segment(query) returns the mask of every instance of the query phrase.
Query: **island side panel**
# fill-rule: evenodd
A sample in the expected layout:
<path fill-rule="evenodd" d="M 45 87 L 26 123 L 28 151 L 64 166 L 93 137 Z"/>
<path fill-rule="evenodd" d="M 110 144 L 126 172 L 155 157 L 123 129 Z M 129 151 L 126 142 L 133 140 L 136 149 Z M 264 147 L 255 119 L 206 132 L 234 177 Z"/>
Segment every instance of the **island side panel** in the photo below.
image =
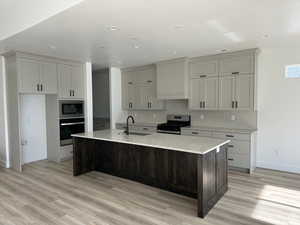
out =
<path fill-rule="evenodd" d="M 216 149 L 207 153 L 203 155 L 198 155 L 198 216 L 202 218 L 206 216 L 209 211 L 225 193 L 228 189 L 228 175 L 227 152 L 227 145 L 219 147 L 219 151 Z"/>
<path fill-rule="evenodd" d="M 169 190 L 173 192 L 191 197 L 197 198 L 197 191 L 198 193 L 197 184 L 197 164 L 198 154 L 189 153 L 185 152 L 173 151 L 169 151 L 168 155 L 169 167 Z"/>
<path fill-rule="evenodd" d="M 96 141 L 91 139 L 73 137 L 73 175 L 76 176 L 92 171 L 95 169 L 95 162 L 96 156 L 95 158 L 96 146 Z"/>

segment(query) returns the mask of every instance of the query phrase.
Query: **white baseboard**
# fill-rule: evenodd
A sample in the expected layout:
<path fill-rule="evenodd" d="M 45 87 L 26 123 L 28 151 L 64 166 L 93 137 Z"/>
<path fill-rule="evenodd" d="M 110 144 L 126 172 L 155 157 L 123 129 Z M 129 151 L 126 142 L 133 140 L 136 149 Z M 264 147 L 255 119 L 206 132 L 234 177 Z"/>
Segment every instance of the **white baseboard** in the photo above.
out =
<path fill-rule="evenodd" d="M 6 168 L 6 162 L 0 159 L 0 166 Z"/>
<path fill-rule="evenodd" d="M 266 162 L 261 161 L 257 161 L 256 163 L 256 167 L 258 167 L 268 169 L 283 171 L 288 172 L 295 173 L 299 173 L 300 175 L 300 167 L 298 166 L 291 165 L 277 164 Z"/>

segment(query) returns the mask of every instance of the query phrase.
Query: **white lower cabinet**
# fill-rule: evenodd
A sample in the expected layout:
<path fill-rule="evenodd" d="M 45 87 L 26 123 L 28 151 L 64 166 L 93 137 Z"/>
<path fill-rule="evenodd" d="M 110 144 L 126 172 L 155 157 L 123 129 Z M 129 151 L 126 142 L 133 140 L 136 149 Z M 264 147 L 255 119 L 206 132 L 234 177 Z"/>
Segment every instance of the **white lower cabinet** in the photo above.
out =
<path fill-rule="evenodd" d="M 73 145 L 68 145 L 60 147 L 60 161 L 64 161 L 72 158 L 73 156 Z"/>
<path fill-rule="evenodd" d="M 210 130 L 198 128 L 199 129 L 193 128 L 184 128 L 180 131 L 182 135 L 186 135 L 203 137 L 207 137 L 230 140 L 230 143 L 228 145 L 228 165 L 233 169 L 238 169 L 245 170 L 251 173 L 255 169 L 256 153 L 256 145 L 255 147 L 256 139 L 256 132 L 243 133 L 223 132 L 219 132 L 216 130 Z"/>

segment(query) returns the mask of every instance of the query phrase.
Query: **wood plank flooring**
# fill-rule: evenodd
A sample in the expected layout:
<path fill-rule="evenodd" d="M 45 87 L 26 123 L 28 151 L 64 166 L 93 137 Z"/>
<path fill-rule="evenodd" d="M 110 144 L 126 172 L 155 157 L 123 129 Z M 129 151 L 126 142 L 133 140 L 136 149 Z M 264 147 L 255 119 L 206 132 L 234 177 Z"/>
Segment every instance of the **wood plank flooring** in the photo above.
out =
<path fill-rule="evenodd" d="M 205 219 L 198 218 L 196 200 L 137 183 L 132 181 L 110 176 L 99 172 L 94 172 L 77 177 L 72 176 L 72 161 L 59 164 L 46 161 L 41 161 L 24 166 L 24 173 L 17 173 L 12 170 L 0 168 L 0 225 L 38 225 L 51 224 L 74 225 L 194 225 L 236 225 L 240 224 L 247 225 L 273 225 L 300 225 L 300 175 L 259 169 L 252 175 L 235 172 L 229 172 L 229 190 L 211 211 Z"/>

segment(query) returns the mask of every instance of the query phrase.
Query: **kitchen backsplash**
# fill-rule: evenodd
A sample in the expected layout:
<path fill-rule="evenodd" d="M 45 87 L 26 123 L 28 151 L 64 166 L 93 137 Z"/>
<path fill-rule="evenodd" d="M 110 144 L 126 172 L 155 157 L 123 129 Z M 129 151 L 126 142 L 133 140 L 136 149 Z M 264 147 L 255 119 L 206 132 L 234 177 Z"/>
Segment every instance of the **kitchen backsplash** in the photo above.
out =
<path fill-rule="evenodd" d="M 135 117 L 136 122 L 166 122 L 166 114 L 190 114 L 192 121 L 192 126 L 210 126 L 215 127 L 238 128 L 257 128 L 257 112 L 241 112 L 219 111 L 188 111 L 188 100 L 167 100 L 166 103 L 166 111 L 137 111 L 127 112 Z"/>

